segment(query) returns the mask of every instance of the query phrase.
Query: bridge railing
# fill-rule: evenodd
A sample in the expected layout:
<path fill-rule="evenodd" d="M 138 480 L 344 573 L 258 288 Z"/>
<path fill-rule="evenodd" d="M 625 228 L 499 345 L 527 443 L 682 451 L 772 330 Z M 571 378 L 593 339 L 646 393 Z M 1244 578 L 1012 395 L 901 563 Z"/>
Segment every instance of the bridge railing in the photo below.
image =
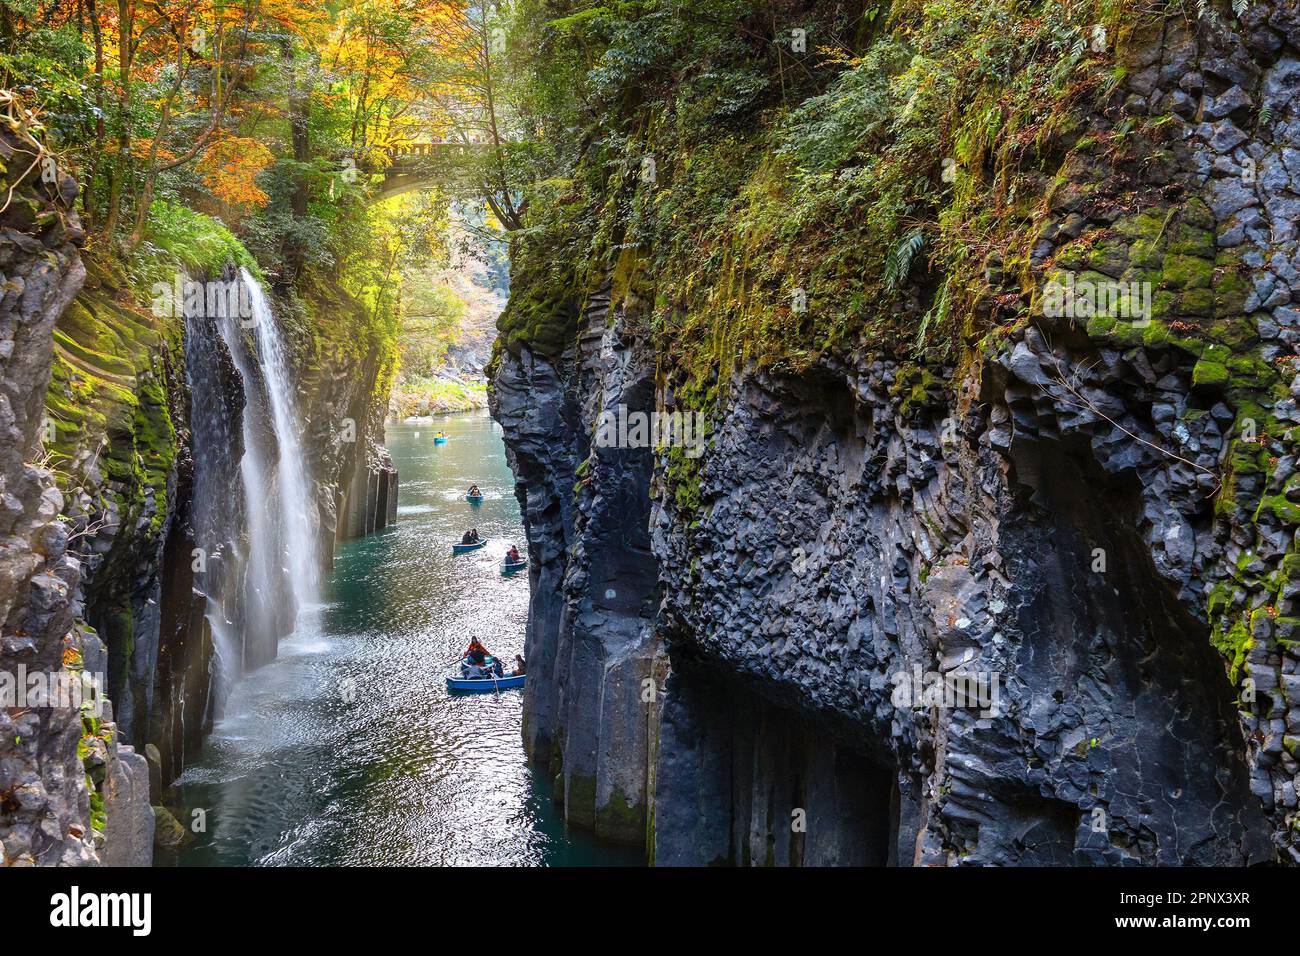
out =
<path fill-rule="evenodd" d="M 459 155 L 486 147 L 489 144 L 475 140 L 438 140 L 428 142 L 404 144 L 384 148 L 382 152 L 388 161 L 383 164 L 383 172 L 395 170 L 425 161 Z M 355 160 L 356 168 L 366 172 L 380 172 L 380 165 L 376 160 L 376 155 L 379 151 L 372 148 L 365 148 L 357 152 Z"/>

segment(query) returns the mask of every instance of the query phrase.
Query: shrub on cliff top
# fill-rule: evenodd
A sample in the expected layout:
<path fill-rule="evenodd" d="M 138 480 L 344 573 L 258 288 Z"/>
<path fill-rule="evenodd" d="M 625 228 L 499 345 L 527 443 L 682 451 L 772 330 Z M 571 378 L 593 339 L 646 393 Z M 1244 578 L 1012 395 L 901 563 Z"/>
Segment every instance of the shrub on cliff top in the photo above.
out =
<path fill-rule="evenodd" d="M 244 246 L 225 225 L 218 220 L 182 205 L 160 200 L 152 203 L 147 224 L 146 239 L 152 246 L 166 254 L 178 264 L 206 277 L 217 276 L 224 267 L 231 264 L 247 268 L 261 279 L 261 273 L 256 261 Z"/>

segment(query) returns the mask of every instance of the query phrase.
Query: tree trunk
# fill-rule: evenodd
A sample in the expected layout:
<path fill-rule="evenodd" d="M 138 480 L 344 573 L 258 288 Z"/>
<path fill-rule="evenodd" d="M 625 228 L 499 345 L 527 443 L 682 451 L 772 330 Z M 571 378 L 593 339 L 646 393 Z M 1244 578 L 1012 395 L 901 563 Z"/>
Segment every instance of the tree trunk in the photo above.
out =
<path fill-rule="evenodd" d="M 295 221 L 305 219 L 309 210 L 309 179 L 302 167 L 311 161 L 308 111 L 311 79 L 309 67 L 306 77 L 300 77 L 291 41 L 285 41 L 283 55 L 289 78 L 289 118 L 294 159 L 300 165 L 295 173 L 290 201 L 292 217 Z M 291 284 L 299 274 L 304 263 L 305 250 L 296 235 L 287 236 L 283 249 L 284 279 Z"/>
<path fill-rule="evenodd" d="M 121 89 L 119 100 L 119 112 L 118 153 L 112 169 L 110 191 L 105 226 L 105 235 L 111 238 L 117 227 L 125 181 L 129 171 L 130 135 L 129 118 L 132 96 L 131 74 L 133 41 L 134 0 L 118 0 L 120 33 L 119 48 L 119 78 Z"/>
<path fill-rule="evenodd" d="M 96 181 L 106 138 L 104 74 L 105 59 L 102 29 L 99 20 L 97 0 L 86 0 L 86 9 L 92 32 L 94 51 L 94 76 L 97 113 L 94 126 L 95 148 L 88 160 L 82 197 L 87 229 L 96 229 L 98 214 L 96 199 Z"/>

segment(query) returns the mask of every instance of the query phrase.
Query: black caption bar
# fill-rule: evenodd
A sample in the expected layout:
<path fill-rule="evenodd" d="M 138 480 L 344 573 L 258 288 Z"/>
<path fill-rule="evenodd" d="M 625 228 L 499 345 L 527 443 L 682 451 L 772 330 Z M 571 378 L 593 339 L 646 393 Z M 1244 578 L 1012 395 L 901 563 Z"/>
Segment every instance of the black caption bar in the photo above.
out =
<path fill-rule="evenodd" d="M 1281 931 L 1300 883 L 1295 871 L 1282 869 L 1126 869 L 716 870 L 451 870 L 384 868 L 361 871 L 353 869 L 10 870 L 4 877 L 5 921 L 18 938 L 77 935 L 86 942 L 97 936 L 131 948 L 158 943 L 245 941 L 256 926 L 290 927 L 295 942 L 337 942 L 341 934 L 361 933 L 373 939 L 401 938 L 421 926 L 428 932 L 497 932 L 580 933 L 584 938 L 601 929 L 626 932 L 629 924 L 697 911 L 710 913 L 707 933 L 732 946 L 748 938 L 759 944 L 781 929 L 807 928 L 809 919 L 867 924 L 861 929 L 935 926 L 936 919 L 954 925 L 987 922 L 1003 930 L 1063 932 L 1072 940 L 1195 933 L 1218 940 L 1249 933 Z"/>

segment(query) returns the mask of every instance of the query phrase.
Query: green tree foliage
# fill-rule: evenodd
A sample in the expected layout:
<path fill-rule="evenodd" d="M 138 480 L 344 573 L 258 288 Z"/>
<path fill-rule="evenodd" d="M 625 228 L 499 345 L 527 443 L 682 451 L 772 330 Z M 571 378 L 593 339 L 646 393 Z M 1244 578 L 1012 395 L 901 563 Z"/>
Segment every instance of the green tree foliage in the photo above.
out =
<path fill-rule="evenodd" d="M 407 284 L 407 298 L 399 343 L 403 373 L 412 378 L 426 377 L 432 374 L 443 364 L 449 348 L 456 340 L 466 308 L 465 302 L 446 285 L 422 275 Z"/>

